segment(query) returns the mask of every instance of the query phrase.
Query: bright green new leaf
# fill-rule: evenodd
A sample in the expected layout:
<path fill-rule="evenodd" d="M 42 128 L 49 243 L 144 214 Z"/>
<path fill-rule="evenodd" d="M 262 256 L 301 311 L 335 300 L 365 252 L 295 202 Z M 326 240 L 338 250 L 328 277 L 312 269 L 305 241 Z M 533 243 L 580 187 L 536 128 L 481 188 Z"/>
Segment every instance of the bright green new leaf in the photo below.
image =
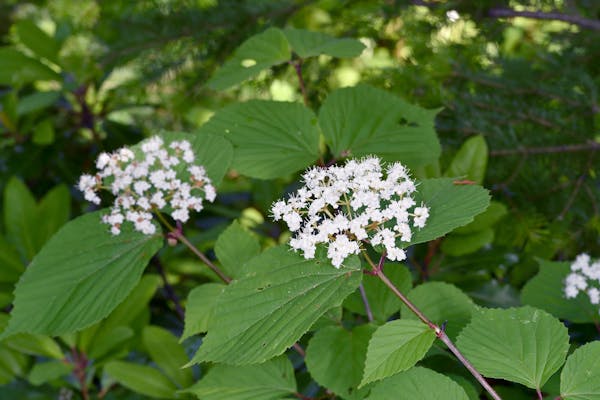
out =
<path fill-rule="evenodd" d="M 101 214 L 107 210 L 101 210 L 75 219 L 66 224 L 47 243 L 30 264 L 16 286 L 14 305 L 8 327 L 0 337 L 4 337 L 21 332 L 60 335 L 87 327 L 107 316 L 129 293 L 135 286 L 148 262 L 162 245 L 162 237 L 158 235 L 149 236 L 135 231 L 129 226 L 124 226 L 121 234 L 115 237 L 109 233 L 105 224 L 101 223 Z"/>
<path fill-rule="evenodd" d="M 38 249 L 36 245 L 37 213 L 37 207 L 35 199 L 25 184 L 20 180 L 15 177 L 11 177 L 5 187 L 4 192 L 4 220 L 7 233 L 7 236 L 17 248 L 23 257 L 30 260 L 36 253 Z"/>
<path fill-rule="evenodd" d="M 2 47 L 0 50 L 0 85 L 18 86 L 36 81 L 45 80 L 60 80 L 60 75 L 36 59 L 29 57 L 12 47 Z"/>
<path fill-rule="evenodd" d="M 266 251 L 246 264 L 246 276 L 231 283 L 218 298 L 214 313 L 219 317 L 212 320 L 210 330 L 198 352 L 191 362 L 210 361 L 239 365 L 263 362 L 268 359 L 281 354 L 290 347 L 328 310 L 341 304 L 344 299 L 357 288 L 361 280 L 362 274 L 358 258 L 349 258 L 344 267 L 336 269 L 324 257 L 309 261 L 285 246 L 279 246 Z"/>
<path fill-rule="evenodd" d="M 234 221 L 217 239 L 214 249 L 217 257 L 221 264 L 226 275 L 232 278 L 237 278 L 241 273 L 241 266 L 246 262 L 260 253 L 260 245 L 257 237 L 246 229 L 240 225 L 238 221 Z"/>
<path fill-rule="evenodd" d="M 495 235 L 494 230 L 490 228 L 487 228 L 480 231 L 467 234 L 460 234 L 453 232 L 448 235 L 442 242 L 441 249 L 445 254 L 452 256 L 459 256 L 475 252 L 487 244 L 492 243 Z"/>
<path fill-rule="evenodd" d="M 143 329 L 142 336 L 142 342 L 146 350 L 156 365 L 182 389 L 191 385 L 193 381 L 192 370 L 189 368 L 182 368 L 189 360 L 184 349 L 173 334 L 163 328 L 156 326 L 148 326 Z"/>
<path fill-rule="evenodd" d="M 368 155 L 376 155 L 387 161 L 399 161 L 412 168 L 429 164 L 437 159 L 440 153 L 440 145 L 434 127 L 434 118 L 439 110 L 426 110 L 414 105 L 409 104 L 389 92 L 365 85 L 335 90 L 326 98 L 319 112 L 319 123 L 326 141 L 336 158 L 357 157 Z"/>
<path fill-rule="evenodd" d="M 40 146 L 44 146 L 49 145 L 53 143 L 55 138 L 54 123 L 55 123 L 53 119 L 49 117 L 43 120 L 36 125 L 33 129 L 33 135 L 32 139 L 33 143 Z"/>
<path fill-rule="evenodd" d="M 371 275 L 365 275 L 363 278 L 363 286 L 375 321 L 381 323 L 385 323 L 392 315 L 400 310 L 402 303 L 394 294 L 378 277 Z M 407 267 L 401 264 L 391 263 L 385 264 L 385 274 L 402 293 L 408 293 L 412 286 L 412 279 L 411 274 Z M 356 291 L 344 301 L 344 307 L 355 313 L 367 316 L 365 306 L 359 291 Z"/>
<path fill-rule="evenodd" d="M 456 185 L 451 178 L 425 179 L 418 185 L 416 197 L 417 203 L 424 202 L 429 208 L 430 215 L 424 228 L 415 230 L 411 244 L 415 244 L 430 241 L 442 236 L 456 228 L 467 224 L 472 221 L 475 216 L 481 213 L 489 206 L 490 196 L 487 190 L 477 185 Z"/>
<path fill-rule="evenodd" d="M 30 49 L 35 55 L 46 59 L 58 65 L 58 54 L 60 50 L 60 44 L 37 26 L 32 20 L 21 20 L 15 24 L 16 32 L 20 42 Z"/>
<path fill-rule="evenodd" d="M 458 228 L 453 231 L 453 233 L 466 234 L 478 232 L 490 228 L 503 217 L 508 213 L 507 207 L 502 203 L 493 200 L 489 202 L 489 207 L 483 212 L 475 217 L 473 221 L 467 225 Z"/>
<path fill-rule="evenodd" d="M 560 394 L 563 400 L 600 400 L 600 342 L 596 341 L 584 345 L 577 349 L 569 356 L 561 373 Z"/>
<path fill-rule="evenodd" d="M 268 179 L 285 176 L 305 168 L 313 163 L 319 156 L 319 132 L 316 118 L 312 111 L 298 103 L 257 100 L 232 104 L 216 112 L 211 119 L 200 128 L 199 135 L 210 134 L 221 135 L 228 139 L 234 146 L 233 168 L 245 175 L 262 179 Z"/>
<path fill-rule="evenodd" d="M 42 356 L 54 358 L 59 360 L 64 358 L 64 355 L 58 343 L 50 337 L 42 335 L 36 334 L 21 333 L 12 336 L 3 341 L 3 342 L 7 347 L 25 354 Z"/>
<path fill-rule="evenodd" d="M 177 388 L 167 377 L 154 368 L 130 362 L 118 361 L 111 361 L 105 365 L 103 372 L 120 384 L 131 390 L 149 397 L 156 398 L 174 398 Z"/>
<path fill-rule="evenodd" d="M 444 175 L 450 177 L 460 179 L 467 179 L 482 185 L 484 179 L 488 160 L 488 148 L 484 137 L 480 135 L 476 135 L 466 140 L 462 145 L 449 166 Z"/>
<path fill-rule="evenodd" d="M 227 61 L 223 65 L 212 77 L 208 82 L 208 86 L 216 90 L 223 90 L 241 82 L 256 75 L 261 71 L 270 67 L 290 60 L 291 54 L 288 41 L 282 31 L 277 28 L 270 28 L 265 31 L 250 38 L 240 45 L 235 51 L 232 58 Z"/>
<path fill-rule="evenodd" d="M 307 368 L 313 378 L 322 386 L 330 390 L 345 399 L 363 399 L 369 389 L 356 390 L 361 381 L 369 341 L 376 328 L 371 325 L 361 325 L 351 330 L 347 330 L 340 326 L 330 326 L 319 331 L 312 337 L 307 347 L 305 360 Z"/>
<path fill-rule="evenodd" d="M 283 32 L 289 42 L 294 53 L 302 58 L 306 58 L 316 56 L 323 54 L 341 58 L 349 58 L 359 56 L 365 47 L 359 40 L 348 38 L 336 38 L 324 33 L 292 28 L 285 28 Z"/>
<path fill-rule="evenodd" d="M 399 372 L 407 370 L 414 366 L 428 352 L 436 337 L 435 332 L 426 325 L 420 321 L 406 320 L 396 320 L 387 323 L 376 330 L 369 343 L 361 386 L 393 375 Z"/>
<path fill-rule="evenodd" d="M 182 341 L 195 334 L 206 332 L 209 327 L 209 322 L 213 314 L 217 298 L 223 291 L 225 285 L 217 283 L 207 283 L 196 287 L 190 291 L 186 305 L 185 320 L 185 326 L 180 341 Z"/>
<path fill-rule="evenodd" d="M 64 376 L 69 374 L 72 370 L 73 366 L 62 361 L 51 361 L 47 362 L 40 362 L 35 364 L 29 373 L 28 380 L 31 384 L 37 386 Z"/>
<path fill-rule="evenodd" d="M 416 287 L 407 294 L 408 299 L 425 315 L 433 322 L 440 326 L 446 322 L 446 332 L 451 339 L 455 338 L 463 327 L 469 322 L 476 307 L 472 300 L 464 293 L 459 289 L 453 285 L 442 282 L 427 282 Z M 403 304 L 402 306 L 401 315 L 403 319 L 409 319 L 418 320 L 418 317 L 413 313 Z"/>
<path fill-rule="evenodd" d="M 523 288 L 521 292 L 521 303 L 542 309 L 550 313 L 556 317 L 578 323 L 587 323 L 599 321 L 598 307 L 590 302 L 587 294 L 582 292 L 576 298 L 568 299 L 564 296 L 565 280 L 570 271 L 570 262 L 554 262 L 538 259 L 538 263 L 540 268 L 538 274 L 529 281 Z"/>
<path fill-rule="evenodd" d="M 563 364 L 569 348 L 568 330 L 560 321 L 543 311 L 526 306 L 527 307 L 504 309 L 481 309 L 474 312 L 470 324 L 463 329 L 457 339 L 457 346 L 461 351 L 484 376 L 503 379 L 519 383 L 533 389 L 540 389 L 544 384 Z"/>
<path fill-rule="evenodd" d="M 276 400 L 293 397 L 296 390 L 296 383 L 292 363 L 285 357 L 279 357 L 261 364 L 242 366 L 216 365 L 198 382 L 184 392 L 193 393 L 201 400 Z"/>
<path fill-rule="evenodd" d="M 414 368 L 391 377 L 375 385 L 368 400 L 468 400 L 467 395 L 462 387 L 451 379 L 446 376 L 423 367 L 414 367 Z"/>

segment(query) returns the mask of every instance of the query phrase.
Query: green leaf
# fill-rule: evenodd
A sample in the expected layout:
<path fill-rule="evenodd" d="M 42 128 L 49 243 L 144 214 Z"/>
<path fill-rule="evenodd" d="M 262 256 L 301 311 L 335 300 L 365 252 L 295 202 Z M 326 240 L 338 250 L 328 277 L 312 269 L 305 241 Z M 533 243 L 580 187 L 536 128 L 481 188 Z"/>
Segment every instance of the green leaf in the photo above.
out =
<path fill-rule="evenodd" d="M 156 398 L 174 398 L 177 388 L 168 378 L 157 370 L 151 367 L 130 362 L 116 361 L 111 361 L 105 365 L 104 372 L 120 384 L 131 390 L 149 397 Z"/>
<path fill-rule="evenodd" d="M 37 207 L 36 230 L 36 245 L 37 249 L 41 249 L 44 244 L 68 221 L 71 207 L 71 196 L 68 188 L 65 184 L 61 184 L 54 187 L 42 198 Z"/>
<path fill-rule="evenodd" d="M 60 80 L 60 75 L 42 63 L 35 59 L 27 56 L 12 47 L 2 47 L 0 50 L 0 85 L 17 86 L 41 80 Z"/>
<path fill-rule="evenodd" d="M 216 112 L 211 119 L 200 128 L 199 135 L 212 134 L 223 136 L 233 144 L 234 148 L 233 167 L 242 174 L 252 177 L 263 179 L 268 179 L 285 176 L 305 168 L 316 160 L 319 156 L 319 133 L 316 118 L 310 109 L 298 103 L 268 101 L 262 100 L 252 100 L 242 103 L 234 103 Z"/>
<path fill-rule="evenodd" d="M 244 263 L 259 254 L 260 250 L 260 245 L 257 237 L 243 227 L 235 220 L 217 239 L 214 249 L 217 257 L 221 264 L 226 275 L 230 277 L 235 278 L 239 276 Z"/>
<path fill-rule="evenodd" d="M 41 362 L 35 364 L 29 373 L 28 380 L 32 385 L 37 386 L 69 374 L 73 368 L 71 364 L 67 364 L 62 361 L 51 361 L 47 362 Z"/>
<path fill-rule="evenodd" d="M 409 320 L 396 320 L 387 323 L 376 330 L 369 343 L 365 365 L 364 374 L 360 385 L 363 386 L 368 383 L 388 377 L 411 368 L 426 354 L 436 338 L 435 332 L 422 322 Z"/>
<path fill-rule="evenodd" d="M 26 269 L 22 262 L 16 249 L 13 245 L 9 243 L 0 235 L 0 283 L 9 283 L 11 284 L 17 281 L 21 274 Z"/>
<path fill-rule="evenodd" d="M 265 31 L 250 38 L 240 45 L 235 51 L 232 58 L 227 61 L 213 76 L 208 83 L 209 87 L 216 90 L 223 90 L 241 82 L 256 75 L 261 71 L 270 67 L 290 60 L 291 54 L 288 41 L 282 31 L 276 28 L 270 28 Z"/>
<path fill-rule="evenodd" d="M 581 293 L 575 298 L 571 299 L 567 299 L 564 294 L 564 282 L 567 276 L 570 272 L 570 262 L 554 262 L 538 259 L 538 263 L 540 268 L 538 274 L 529 281 L 523 288 L 521 292 L 521 303 L 542 309 L 558 318 L 565 319 L 575 323 L 585 323 L 596 322 L 600 320 L 597 306 L 591 304 L 586 293 Z"/>
<path fill-rule="evenodd" d="M 483 376 L 504 379 L 519 383 L 533 389 L 538 389 L 563 365 L 569 346 L 568 330 L 560 321 L 543 311 L 528 307 L 506 309 L 482 309 L 474 312 L 470 324 L 463 329 L 457 340 L 457 346 Z"/>
<path fill-rule="evenodd" d="M 180 341 L 182 341 L 195 334 L 206 332 L 209 327 L 209 322 L 212 317 L 217 298 L 222 292 L 225 285 L 216 283 L 208 283 L 195 287 L 189 294 L 186 306 L 185 319 L 185 326 Z"/>
<path fill-rule="evenodd" d="M 277 400 L 291 397 L 296 391 L 296 383 L 292 363 L 285 357 L 280 357 L 258 365 L 239 366 L 217 365 L 210 369 L 205 377 L 184 392 L 193 393 L 201 400 Z"/>
<path fill-rule="evenodd" d="M 285 28 L 283 31 L 292 48 L 293 52 L 302 58 L 307 58 L 324 54 L 340 58 L 350 58 L 359 56 L 365 47 L 359 40 L 348 38 L 343 38 L 339 39 L 331 36 L 324 33 L 292 28 Z"/>
<path fill-rule="evenodd" d="M 441 249 L 446 255 L 455 256 L 455 257 L 475 252 L 486 245 L 492 243 L 495 235 L 493 229 L 488 228 L 480 231 L 468 234 L 458 234 L 453 232 L 446 237 L 442 242 Z"/>
<path fill-rule="evenodd" d="M 36 125 L 33 129 L 33 135 L 32 140 L 34 144 L 41 146 L 45 146 L 53 143 L 55 138 L 54 123 L 53 119 L 49 117 L 43 120 Z"/>
<path fill-rule="evenodd" d="M 434 129 L 434 118 L 439 110 L 427 110 L 407 103 L 389 92 L 364 85 L 335 90 L 326 98 L 319 112 L 319 123 L 326 141 L 336 158 L 357 157 L 375 154 L 387 161 L 399 161 L 412 168 L 429 164 L 437 159 L 440 153 L 440 145 Z"/>
<path fill-rule="evenodd" d="M 12 350 L 0 343 L 0 385 L 12 381 L 15 376 L 23 376 L 29 362 L 29 358 L 17 351 Z"/>
<path fill-rule="evenodd" d="M 54 358 L 59 360 L 64 358 L 64 355 L 57 342 L 50 337 L 36 334 L 21 333 L 12 336 L 2 342 L 8 347 L 25 354 L 44 356 Z"/>
<path fill-rule="evenodd" d="M 455 185 L 452 179 L 446 178 L 423 180 L 418 187 L 418 191 L 415 197 L 419 204 L 422 200 L 430 210 L 430 215 L 424 228 L 417 230 L 410 245 L 430 241 L 442 236 L 456 228 L 467 224 L 472 221 L 475 216 L 481 213 L 489 206 L 490 196 L 487 190 L 477 185 Z"/>
<path fill-rule="evenodd" d="M 162 245 L 162 237 L 158 235 L 150 236 L 134 231 L 132 227 L 125 227 L 120 235 L 114 236 L 109 233 L 105 225 L 101 223 L 101 215 L 105 210 L 88 214 L 73 220 L 63 226 L 57 234 L 52 237 L 31 263 L 16 285 L 15 293 L 14 308 L 7 328 L 0 337 L 6 337 L 12 334 L 22 332 L 59 335 L 84 328 L 106 317 L 129 293 L 136 285 L 149 260 Z"/>
<path fill-rule="evenodd" d="M 104 329 L 93 337 L 93 343 L 88 354 L 89 358 L 96 360 L 107 355 L 111 352 L 114 351 L 130 339 L 134 337 L 134 330 L 125 326 L 120 326 L 107 333 Z"/>
<path fill-rule="evenodd" d="M 347 330 L 340 326 L 330 326 L 319 331 L 312 337 L 307 346 L 305 360 L 307 368 L 313 378 L 322 386 L 332 391 L 345 399 L 363 399 L 369 389 L 355 390 L 361 381 L 369 341 L 376 327 L 370 325 L 362 325 L 351 330 Z"/>
<path fill-rule="evenodd" d="M 475 217 L 473 221 L 467 225 L 455 229 L 453 233 L 466 234 L 478 232 L 490 228 L 508 213 L 507 207 L 502 203 L 495 201 L 491 201 L 488 208 L 483 212 Z"/>
<path fill-rule="evenodd" d="M 573 352 L 568 358 L 561 374 L 560 393 L 563 400 L 600 400 L 600 342 L 596 341 L 584 345 Z"/>
<path fill-rule="evenodd" d="M 415 367 L 407 371 L 398 374 L 379 383 L 373 388 L 369 400 L 469 400 L 463 388 L 457 383 L 446 376 L 423 367 Z"/>
<path fill-rule="evenodd" d="M 180 132 L 162 132 L 161 136 L 167 144 L 174 141 L 186 140 L 190 142 L 195 155 L 195 164 L 203 165 L 214 186 L 218 186 L 221 182 L 231 164 L 233 156 L 233 149 L 231 143 L 219 135 L 202 134 L 203 135 Z"/>
<path fill-rule="evenodd" d="M 17 116 L 22 116 L 49 107 L 57 102 L 61 95 L 60 91 L 47 91 L 43 92 L 37 92 L 23 97 L 19 99 L 16 110 Z"/>
<path fill-rule="evenodd" d="M 344 267 L 336 269 L 324 258 L 306 260 L 298 254 L 289 250 L 288 246 L 279 246 L 266 251 L 249 262 L 246 266 L 247 275 L 226 287 L 222 295 L 218 297 L 215 312 L 220 317 L 214 319 L 210 330 L 198 352 L 191 362 L 208 361 L 221 362 L 238 365 L 263 362 L 268 359 L 281 354 L 292 345 L 328 310 L 341 304 L 344 299 L 359 286 L 362 274 L 358 258 L 350 258 Z"/>
<path fill-rule="evenodd" d="M 468 296 L 455 286 L 444 282 L 427 282 L 416 287 L 408 293 L 407 297 L 417 308 L 433 322 L 440 326 L 447 321 L 446 332 L 451 339 L 454 339 L 466 324 L 470 321 L 472 313 L 475 311 L 476 306 Z M 403 304 L 402 306 L 401 315 L 403 319 L 407 319 L 418 320 L 418 317 L 413 313 Z"/>
<path fill-rule="evenodd" d="M 25 184 L 15 177 L 9 179 L 4 190 L 4 218 L 6 233 L 23 257 L 30 260 L 36 253 L 38 249 L 36 247 L 37 207 L 35 199 Z"/>
<path fill-rule="evenodd" d="M 444 175 L 450 177 L 461 179 L 467 179 L 482 185 L 484 179 L 488 160 L 488 148 L 485 140 L 482 135 L 477 135 L 471 137 L 464 142 L 450 164 Z"/>
<path fill-rule="evenodd" d="M 385 323 L 392 315 L 400 310 L 402 303 L 394 294 L 378 277 L 366 274 L 363 278 L 363 284 L 372 313 L 375 320 L 380 323 Z M 412 277 L 410 271 L 403 264 L 387 263 L 385 270 L 386 275 L 402 293 L 408 293 L 412 287 Z M 346 299 L 343 306 L 352 312 L 367 316 L 363 301 L 359 291 L 356 291 Z"/>
<path fill-rule="evenodd" d="M 30 49 L 34 53 L 38 56 L 46 59 L 58 65 L 58 54 L 60 50 L 60 44 L 55 39 L 51 37 L 38 27 L 35 23 L 30 20 L 21 20 L 14 25 L 20 42 Z"/>
<path fill-rule="evenodd" d="M 142 336 L 142 340 L 143 344 L 151 358 L 161 370 L 181 388 L 189 387 L 193 381 L 192 372 L 190 368 L 181 368 L 188 362 L 188 358 L 183 347 L 179 343 L 176 337 L 168 331 L 158 326 L 148 326 L 143 329 Z"/>

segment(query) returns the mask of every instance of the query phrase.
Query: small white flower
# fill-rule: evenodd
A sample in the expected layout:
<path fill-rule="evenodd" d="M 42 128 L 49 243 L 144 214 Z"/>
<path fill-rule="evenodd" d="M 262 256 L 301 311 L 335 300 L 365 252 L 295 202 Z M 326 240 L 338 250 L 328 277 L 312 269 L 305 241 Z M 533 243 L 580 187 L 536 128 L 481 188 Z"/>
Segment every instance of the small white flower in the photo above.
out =
<path fill-rule="evenodd" d="M 576 297 L 582 292 L 586 294 L 591 304 L 596 305 L 600 304 L 600 261 L 592 262 L 591 258 L 587 253 L 579 254 L 570 266 L 571 272 L 566 276 L 564 283 L 564 294 L 567 299 L 571 299 Z"/>
<path fill-rule="evenodd" d="M 279 200 L 274 203 L 271 210 L 274 221 L 283 220 L 294 234 L 289 244 L 292 248 L 303 253 L 305 259 L 314 258 L 316 246 L 320 244 L 326 245 L 328 257 L 335 267 L 340 267 L 348 256 L 359 253 L 366 242 L 373 246 L 382 246 L 390 260 L 402 260 L 406 258 L 401 242 L 408 243 L 412 240 L 411 225 L 420 228 L 424 226 L 429 216 L 429 209 L 424 205 L 415 208 L 416 201 L 410 195 L 417 189 L 406 168 L 401 163 L 393 163 L 384 170 L 379 159 L 375 157 L 368 157 L 361 160 L 348 160 L 344 166 L 333 166 L 326 168 L 311 168 L 303 174 L 304 186 L 286 200 Z"/>
<path fill-rule="evenodd" d="M 156 225 L 152 222 L 153 213 L 160 212 L 169 213 L 174 220 L 184 222 L 190 219 L 189 210 L 199 211 L 203 209 L 203 200 L 213 201 L 216 197 L 216 191 L 203 166 L 191 164 L 195 158 L 191 144 L 187 140 L 175 141 L 165 148 L 163 140 L 157 136 L 144 140 L 140 146 L 141 152 L 136 155 L 131 149 L 123 148 L 111 154 L 101 153 L 96 162 L 98 170 L 96 176 L 82 174 L 77 185 L 87 200 L 99 205 L 101 201 L 97 193 L 102 188 L 109 187 L 115 198 L 111 211 L 103 217 L 102 221 L 110 226 L 110 230 L 113 235 L 120 235 L 122 223 L 133 223 L 134 229 L 150 236 L 156 232 Z"/>

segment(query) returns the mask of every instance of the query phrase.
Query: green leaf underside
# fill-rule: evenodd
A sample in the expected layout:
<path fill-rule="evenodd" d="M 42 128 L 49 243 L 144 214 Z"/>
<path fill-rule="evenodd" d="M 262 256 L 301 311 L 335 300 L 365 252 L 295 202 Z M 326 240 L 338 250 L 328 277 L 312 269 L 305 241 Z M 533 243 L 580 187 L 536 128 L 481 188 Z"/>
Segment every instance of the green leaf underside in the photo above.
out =
<path fill-rule="evenodd" d="M 544 310 L 559 318 L 568 320 L 577 323 L 588 323 L 600 320 L 597 306 L 591 304 L 586 293 L 581 293 L 575 298 L 571 299 L 567 299 L 564 294 L 564 282 L 567 276 L 570 272 L 570 262 L 553 262 L 539 259 L 538 262 L 540 268 L 538 274 L 529 281 L 523 288 L 521 294 L 521 302 Z"/>
<path fill-rule="evenodd" d="M 567 360 L 561 374 L 560 393 L 563 400 L 600 400 L 600 342 L 596 341 L 583 345 L 572 353 Z"/>
<path fill-rule="evenodd" d="M 420 367 L 416 367 L 388 378 L 374 386 L 367 400 L 468 400 L 468 396 L 460 385 L 446 376 L 426 368 Z"/>
<path fill-rule="evenodd" d="M 440 326 L 447 321 L 446 332 L 451 339 L 455 338 L 463 327 L 469 322 L 472 314 L 475 309 L 475 305 L 471 299 L 459 289 L 453 285 L 442 282 L 428 282 L 416 287 L 407 294 L 408 299 L 420 309 L 423 314 L 427 316 L 430 320 Z M 403 304 L 401 314 L 403 319 L 418 320 L 417 316 L 413 313 Z"/>
<path fill-rule="evenodd" d="M 485 376 L 504 379 L 522 384 L 532 389 L 541 388 L 544 384 L 563 364 L 569 347 L 568 330 L 560 321 L 543 311 L 526 306 L 527 307 L 504 309 L 481 309 L 473 313 L 471 321 L 462 331 L 457 340 L 457 346 L 476 368 Z"/>
<path fill-rule="evenodd" d="M 362 276 L 358 259 L 354 257 L 350 258 L 344 267 L 337 269 L 324 259 L 306 260 L 286 246 L 279 246 L 266 251 L 249 262 L 246 266 L 246 275 L 228 286 L 217 300 L 215 312 L 220 317 L 213 320 L 211 328 L 198 352 L 191 362 L 210 361 L 239 365 L 263 362 L 268 359 L 281 354 L 298 340 L 325 312 L 341 303 L 346 297 L 358 287 Z"/>
<path fill-rule="evenodd" d="M 372 325 L 362 325 L 351 330 L 347 330 L 340 326 L 330 326 L 319 331 L 312 337 L 306 349 L 306 355 L 305 359 L 306 365 L 312 377 L 322 386 L 332 391 L 345 399 L 362 399 L 368 391 L 368 387 L 356 392 L 356 388 L 360 383 L 362 376 L 369 341 L 376 328 Z"/>
<path fill-rule="evenodd" d="M 101 224 L 101 215 L 106 209 L 77 218 L 64 225 L 58 233 L 52 237 L 31 263 L 16 285 L 14 307 L 8 327 L 0 337 L 5 337 L 18 332 L 40 333 L 51 335 L 59 335 L 84 328 L 104 318 L 124 299 L 137 283 L 149 260 L 162 245 L 162 237 L 144 235 L 125 225 L 120 235 L 114 236 L 109 233 L 105 224 Z"/>
<path fill-rule="evenodd" d="M 415 198 L 418 204 L 422 201 L 429 207 L 431 212 L 424 228 L 415 230 L 411 245 L 430 241 L 442 236 L 456 228 L 467 224 L 472 221 L 475 216 L 483 212 L 489 206 L 490 196 L 487 190 L 477 185 L 455 185 L 450 178 L 425 179 L 418 186 Z"/>
<path fill-rule="evenodd" d="M 185 350 L 179 343 L 175 336 L 165 329 L 157 326 L 146 326 L 142 332 L 142 342 L 152 360 L 161 370 L 166 375 L 181 388 L 189 387 L 193 382 L 192 369 L 181 367 L 186 364 L 188 360 Z"/>
<path fill-rule="evenodd" d="M 242 226 L 238 221 L 234 221 L 217 239 L 214 249 L 217 257 L 221 264 L 226 275 L 230 277 L 235 278 L 239 276 L 244 263 L 259 254 L 260 250 L 260 244 L 258 238 Z"/>
<path fill-rule="evenodd" d="M 241 82 L 256 75 L 262 70 L 287 61 L 291 59 L 291 53 L 288 41 L 282 31 L 277 28 L 270 28 L 265 31 L 250 38 L 240 45 L 235 51 L 232 58 L 225 62 L 221 68 L 212 76 L 208 83 L 209 87 L 216 90 L 223 90 Z"/>
<path fill-rule="evenodd" d="M 289 42 L 294 53 L 302 58 L 306 58 L 316 56 L 323 54 L 341 58 L 350 58 L 359 56 L 365 47 L 359 40 L 348 38 L 336 38 L 324 33 L 292 28 L 285 28 L 283 32 Z"/>
<path fill-rule="evenodd" d="M 111 361 L 106 364 L 104 368 L 104 372 L 120 384 L 131 390 L 153 398 L 174 398 L 176 387 L 168 378 L 156 369 L 149 366 L 136 364 L 132 362 L 116 361 Z"/>
<path fill-rule="evenodd" d="M 402 303 L 394 294 L 378 277 L 366 274 L 363 278 L 363 284 L 374 319 L 378 322 L 385 323 L 392 315 L 400 310 Z M 412 279 L 411 274 L 407 267 L 401 264 L 391 263 L 385 264 L 385 274 L 402 293 L 408 293 L 412 287 Z M 365 306 L 359 291 L 356 291 L 348 297 L 344 303 L 344 307 L 355 313 L 362 315 L 366 315 Z"/>
<path fill-rule="evenodd" d="M 364 374 L 361 382 L 361 386 L 371 382 L 391 376 L 399 372 L 407 370 L 414 366 L 427 352 L 436 338 L 434 331 L 420 321 L 404 320 L 396 320 L 387 323 L 376 330 L 369 343 L 365 365 Z"/>
<path fill-rule="evenodd" d="M 199 135 L 208 134 L 220 135 L 228 139 L 234 146 L 233 168 L 242 174 L 261 179 L 268 179 L 285 176 L 305 168 L 313 163 L 319 156 L 319 132 L 316 118 L 312 111 L 298 103 L 257 100 L 251 100 L 246 102 L 232 104 L 216 112 L 211 119 L 200 128 Z"/>
<path fill-rule="evenodd" d="M 205 400 L 252 400 L 256 399 L 267 400 L 276 400 L 293 397 L 291 395 L 296 392 L 296 384 L 293 366 L 286 357 L 279 357 L 261 364 L 242 366 L 216 365 L 198 382 L 184 391 L 195 394 L 199 398 Z"/>
<path fill-rule="evenodd" d="M 376 155 L 387 161 L 399 161 L 411 168 L 429 164 L 438 159 L 440 152 L 440 145 L 434 129 L 434 118 L 439 110 L 426 110 L 405 102 L 391 93 L 365 85 L 360 85 L 355 87 L 339 89 L 332 92 L 323 103 L 319 113 L 319 123 L 328 145 L 336 158 Z"/>
<path fill-rule="evenodd" d="M 185 326 L 180 340 L 182 341 L 195 334 L 206 332 L 208 329 L 210 320 L 213 314 L 216 301 L 218 297 L 224 289 L 225 285 L 217 283 L 208 283 L 196 287 L 190 291 L 186 305 L 185 322 Z"/>
<path fill-rule="evenodd" d="M 468 139 L 463 143 L 444 175 L 448 177 L 467 179 L 475 182 L 481 185 L 484 179 L 488 160 L 488 148 L 485 139 L 479 134 Z"/>

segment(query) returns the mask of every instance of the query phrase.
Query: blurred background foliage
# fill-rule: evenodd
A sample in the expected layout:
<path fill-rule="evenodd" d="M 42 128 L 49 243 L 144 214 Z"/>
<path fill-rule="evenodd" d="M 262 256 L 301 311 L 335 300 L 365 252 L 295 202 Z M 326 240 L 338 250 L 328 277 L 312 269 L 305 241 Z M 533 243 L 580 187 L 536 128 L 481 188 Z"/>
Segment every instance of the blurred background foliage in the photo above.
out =
<path fill-rule="evenodd" d="M 209 119 L 213 112 L 231 102 L 255 98 L 302 102 L 293 65 L 283 64 L 224 92 L 211 91 L 204 83 L 244 40 L 272 26 L 304 28 L 340 37 L 358 37 L 367 48 L 356 59 L 336 59 L 326 56 L 309 59 L 301 66 L 310 105 L 316 111 L 330 90 L 363 82 L 387 89 L 409 102 L 440 111 L 435 124 L 444 150 L 439 164 L 416 172 L 418 176 L 436 176 L 451 168 L 456 155 L 474 150 L 487 161 L 480 167 L 484 186 L 490 190 L 496 203 L 486 222 L 412 250 L 410 262 L 416 281 L 432 279 L 453 282 L 481 304 L 504 307 L 519 304 L 519 288 L 537 272 L 536 258 L 567 260 L 584 251 L 600 256 L 599 178 L 600 112 L 598 97 L 600 61 L 600 3 L 593 0 L 471 1 L 205 0 L 79 1 L 59 0 L 35 1 L 3 0 L 0 4 L 0 191 L 4 191 L 12 175 L 22 180 L 37 200 L 61 183 L 70 189 L 73 201 L 61 200 L 73 218 L 88 209 L 73 186 L 82 172 L 91 170 L 97 154 L 136 142 L 163 129 L 193 132 Z M 217 203 L 196 219 L 191 236 L 201 249 L 210 252 L 218 235 L 233 218 L 262 235 L 263 246 L 280 239 L 281 228 L 268 222 L 268 208 L 298 177 L 269 181 L 244 178 L 231 171 L 222 186 Z M 150 272 L 159 272 L 169 284 L 151 303 L 149 321 L 178 331 L 181 324 L 168 301 L 174 295 L 184 298 L 193 286 L 211 277 L 177 247 L 164 251 Z M 2 306 L 10 310 L 12 280 L 0 281 Z M 11 238 L 6 206 L 0 230 L 7 233 L 0 245 L 19 247 Z M 476 145 L 464 147 L 473 136 L 485 139 Z M 18 257 L 25 266 L 32 255 L 21 252 Z"/>

